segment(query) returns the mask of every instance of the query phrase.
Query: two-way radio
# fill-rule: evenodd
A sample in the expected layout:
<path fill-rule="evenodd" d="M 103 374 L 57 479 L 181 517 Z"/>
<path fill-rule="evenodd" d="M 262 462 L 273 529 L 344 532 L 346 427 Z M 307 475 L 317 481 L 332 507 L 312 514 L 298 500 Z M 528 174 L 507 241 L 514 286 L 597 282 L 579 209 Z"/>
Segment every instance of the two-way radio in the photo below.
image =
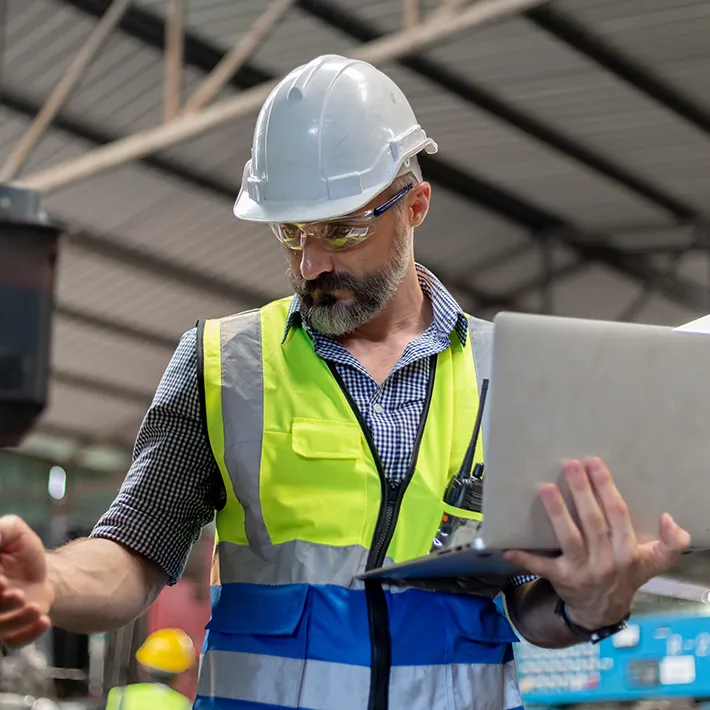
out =
<path fill-rule="evenodd" d="M 481 514 L 482 506 L 484 463 L 473 463 L 482 425 L 482 418 L 490 380 L 484 379 L 482 384 L 477 414 L 471 439 L 459 471 L 452 478 L 447 486 L 443 499 L 444 504 L 452 508 Z M 467 518 L 458 516 L 446 509 L 432 544 L 431 553 L 447 546 L 452 536 L 460 527 L 474 523 L 477 531 L 480 524 Z"/>

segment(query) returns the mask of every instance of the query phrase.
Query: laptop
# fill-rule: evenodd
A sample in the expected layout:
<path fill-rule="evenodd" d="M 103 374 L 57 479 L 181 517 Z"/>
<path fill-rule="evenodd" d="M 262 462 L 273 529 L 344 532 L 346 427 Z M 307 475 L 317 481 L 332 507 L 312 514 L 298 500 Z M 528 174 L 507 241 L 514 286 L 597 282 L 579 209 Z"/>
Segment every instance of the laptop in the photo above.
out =
<path fill-rule="evenodd" d="M 693 554 L 686 554 L 670 576 L 710 586 L 710 531 L 710 336 L 693 332 L 678 332 L 666 327 L 502 312 L 494 320 L 490 385 L 482 421 L 485 468 L 482 504 L 484 520 L 480 529 L 468 524 L 451 539 L 452 543 L 421 558 L 367 572 L 360 577 L 399 580 L 473 575 L 506 576 L 523 572 L 502 558 L 504 549 L 525 549 L 546 555 L 559 555 L 555 535 L 537 493 L 540 483 L 556 482 L 573 510 L 570 494 L 560 474 L 565 458 L 603 457 L 628 505 L 638 537 L 643 541 L 657 538 L 660 513 L 667 512 L 693 536 Z"/>

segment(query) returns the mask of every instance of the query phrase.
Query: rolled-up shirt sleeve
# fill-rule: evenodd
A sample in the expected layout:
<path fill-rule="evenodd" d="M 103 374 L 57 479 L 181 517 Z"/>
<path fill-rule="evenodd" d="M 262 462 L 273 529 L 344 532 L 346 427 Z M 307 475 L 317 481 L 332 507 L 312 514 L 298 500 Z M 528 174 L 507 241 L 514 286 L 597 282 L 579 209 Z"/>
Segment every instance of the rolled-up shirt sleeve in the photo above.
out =
<path fill-rule="evenodd" d="M 202 528 L 212 521 L 222 485 L 218 467 L 210 449 L 202 419 L 197 370 L 196 333 L 195 328 L 183 336 L 164 374 L 137 436 L 132 464 L 117 496 L 108 510 L 98 521 L 90 536 L 111 539 L 148 558 L 167 573 L 170 585 L 176 583 L 182 574 L 191 547 L 200 536 Z"/>

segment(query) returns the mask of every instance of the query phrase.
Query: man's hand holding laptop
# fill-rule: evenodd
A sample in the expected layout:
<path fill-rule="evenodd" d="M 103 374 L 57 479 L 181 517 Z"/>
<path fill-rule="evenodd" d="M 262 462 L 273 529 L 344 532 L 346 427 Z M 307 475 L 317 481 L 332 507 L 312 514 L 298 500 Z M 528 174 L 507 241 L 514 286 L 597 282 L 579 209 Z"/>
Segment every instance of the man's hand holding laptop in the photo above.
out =
<path fill-rule="evenodd" d="M 596 629 L 617 623 L 629 613 L 635 596 L 640 587 L 654 577 L 666 573 L 675 566 L 680 555 L 691 546 L 690 534 L 678 526 L 667 513 L 660 517 L 658 538 L 649 542 L 639 542 L 634 530 L 626 503 L 620 494 L 608 469 L 602 460 L 594 458 L 585 463 L 570 461 L 565 464 L 564 473 L 576 508 L 579 525 L 575 521 L 557 486 L 546 483 L 539 493 L 556 534 L 562 554 L 554 559 L 520 551 L 509 551 L 504 554 L 509 561 L 547 580 L 565 603 L 567 617 L 572 623 L 584 629 Z"/>

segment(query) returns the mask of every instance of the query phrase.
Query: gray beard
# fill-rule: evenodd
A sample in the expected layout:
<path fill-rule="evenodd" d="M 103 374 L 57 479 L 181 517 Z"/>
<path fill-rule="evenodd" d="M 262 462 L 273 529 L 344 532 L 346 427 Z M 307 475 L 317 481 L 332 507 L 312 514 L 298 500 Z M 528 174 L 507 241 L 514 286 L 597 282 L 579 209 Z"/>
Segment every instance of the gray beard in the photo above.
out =
<path fill-rule="evenodd" d="M 294 290 L 301 300 L 301 314 L 313 328 L 325 335 L 337 337 L 350 332 L 373 319 L 392 299 L 409 268 L 409 245 L 408 232 L 403 230 L 397 234 L 392 255 L 381 269 L 357 279 L 346 274 L 338 273 L 324 275 L 313 281 L 309 281 L 296 274 L 290 267 L 288 273 Z M 341 288 L 352 293 L 352 298 L 346 301 L 336 299 L 327 291 Z M 319 291 L 318 295 L 314 297 L 314 291 Z"/>

